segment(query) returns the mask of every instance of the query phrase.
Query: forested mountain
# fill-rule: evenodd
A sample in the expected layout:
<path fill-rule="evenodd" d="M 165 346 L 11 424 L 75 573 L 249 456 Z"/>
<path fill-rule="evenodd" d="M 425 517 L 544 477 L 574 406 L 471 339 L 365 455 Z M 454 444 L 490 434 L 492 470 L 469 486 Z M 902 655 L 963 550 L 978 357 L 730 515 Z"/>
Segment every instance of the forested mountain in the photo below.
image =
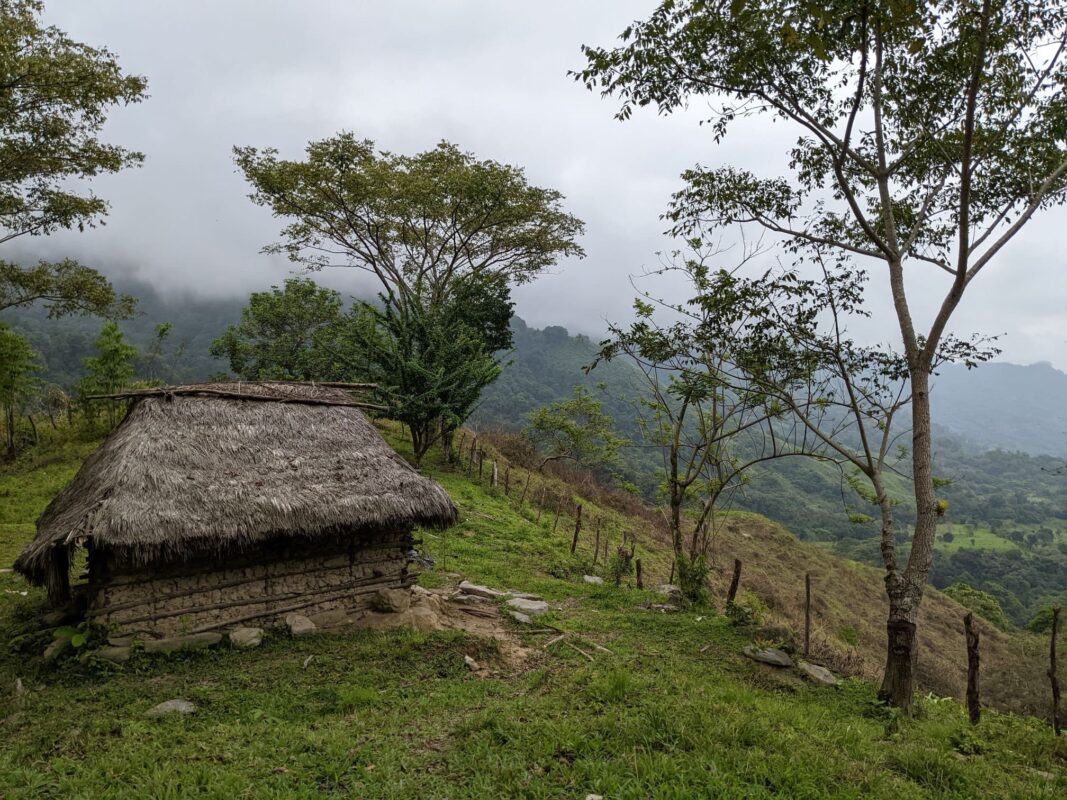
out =
<path fill-rule="evenodd" d="M 1046 362 L 1026 366 L 995 362 L 970 370 L 960 365 L 947 365 L 935 380 L 931 394 L 934 416 L 942 426 L 961 437 L 972 447 L 1054 455 L 1067 459 L 1067 375 Z"/>
<path fill-rule="evenodd" d="M 156 337 L 155 326 L 168 322 L 173 326 L 164 343 L 164 360 L 167 373 L 160 377 L 169 382 L 183 382 L 203 379 L 214 373 L 225 372 L 227 365 L 209 354 L 208 348 L 227 326 L 236 321 L 245 302 L 239 298 L 210 299 L 191 295 L 167 295 L 157 292 L 150 284 L 132 280 L 113 279 L 117 291 L 138 298 L 134 318 L 120 322 L 120 327 L 133 345 L 143 352 L 150 350 Z M 101 326 L 101 320 L 92 316 L 68 317 L 58 323 L 47 318 L 46 309 L 39 305 L 6 310 L 0 317 L 26 336 L 43 366 L 41 378 L 68 390 L 84 373 L 81 360 L 93 354 L 93 342 Z"/>
<path fill-rule="evenodd" d="M 940 530 L 933 582 L 941 588 L 961 579 L 998 597 L 1012 621 L 1023 625 L 1040 606 L 1067 596 L 1067 473 L 1059 456 L 1043 455 L 1037 428 L 1065 415 L 1050 408 L 1052 397 L 1030 398 L 1040 385 L 1066 399 L 1067 377 L 1043 363 L 1029 367 L 994 363 L 973 370 L 946 368 L 937 382 L 938 412 L 957 424 L 936 427 L 935 469 L 938 476 L 952 482 L 939 491 L 949 508 Z M 560 326 L 534 330 L 515 318 L 513 363 L 486 393 L 474 421 L 484 427 L 522 428 L 527 415 L 537 406 L 569 396 L 577 382 L 595 392 L 621 432 L 636 441 L 623 451 L 619 475 L 652 498 L 657 490 L 659 455 L 654 449 L 640 447 L 633 400 L 641 385 L 627 362 L 601 363 L 586 375 L 582 368 L 594 362 L 597 344 L 585 336 L 571 336 Z M 843 555 L 880 566 L 876 522 L 852 522 L 849 511 L 874 512 L 857 498 L 838 469 L 806 459 L 786 459 L 757 468 L 737 505 L 778 520 L 803 539 L 821 542 Z M 911 493 L 903 476 L 892 476 L 895 514 L 903 542 L 914 519 Z M 1015 441 L 1019 451 L 994 448 Z M 971 436 L 958 435 L 964 419 Z M 997 415 L 1001 408 L 1012 409 L 1002 421 Z M 977 380 L 988 369 L 995 377 Z"/>

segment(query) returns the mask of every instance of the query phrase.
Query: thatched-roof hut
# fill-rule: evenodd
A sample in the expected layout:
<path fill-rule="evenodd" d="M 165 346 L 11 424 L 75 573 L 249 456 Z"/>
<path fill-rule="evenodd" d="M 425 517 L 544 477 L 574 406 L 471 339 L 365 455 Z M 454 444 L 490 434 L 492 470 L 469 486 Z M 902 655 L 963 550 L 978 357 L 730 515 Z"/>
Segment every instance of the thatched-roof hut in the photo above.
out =
<path fill-rule="evenodd" d="M 88 583 L 75 588 L 86 596 L 89 617 L 120 631 L 142 631 L 162 635 L 211 629 L 253 620 L 271 622 L 294 610 L 310 613 L 340 608 L 352 611 L 379 589 L 410 585 L 406 562 L 414 526 L 444 527 L 455 521 L 456 509 L 441 486 L 417 473 L 388 446 L 346 391 L 336 388 L 274 382 L 180 386 L 133 398 L 127 415 L 41 515 L 35 540 L 21 553 L 14 567 L 35 584 L 48 586 L 53 602 L 65 602 L 70 595 L 69 573 L 76 545 L 88 551 Z"/>

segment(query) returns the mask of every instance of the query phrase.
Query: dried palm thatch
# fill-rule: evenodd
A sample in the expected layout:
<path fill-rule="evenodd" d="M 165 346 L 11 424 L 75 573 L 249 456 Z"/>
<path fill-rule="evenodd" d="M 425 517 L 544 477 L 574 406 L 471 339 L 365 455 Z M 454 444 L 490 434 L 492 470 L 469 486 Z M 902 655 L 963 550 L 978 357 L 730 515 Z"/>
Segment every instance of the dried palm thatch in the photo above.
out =
<path fill-rule="evenodd" d="M 37 536 L 16 560 L 15 569 L 39 586 L 69 567 L 72 546 L 87 543 L 132 565 L 183 561 L 203 554 L 245 551 L 278 536 L 316 538 L 369 527 L 446 527 L 455 521 L 457 510 L 441 486 L 417 473 L 394 452 L 341 389 L 279 382 L 174 386 L 175 392 L 134 397 L 124 420 L 89 457 L 70 484 L 57 495 L 39 519 Z"/>

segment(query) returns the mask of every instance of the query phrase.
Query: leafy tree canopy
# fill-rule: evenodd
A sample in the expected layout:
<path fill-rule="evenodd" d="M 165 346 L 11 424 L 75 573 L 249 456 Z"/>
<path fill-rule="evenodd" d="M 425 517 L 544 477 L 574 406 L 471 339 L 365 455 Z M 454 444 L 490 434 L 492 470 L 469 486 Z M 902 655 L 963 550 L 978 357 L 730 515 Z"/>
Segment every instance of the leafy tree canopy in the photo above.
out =
<path fill-rule="evenodd" d="M 317 380 L 339 379 L 335 353 L 338 329 L 343 313 L 343 302 L 338 292 L 319 286 L 307 278 L 289 278 L 282 288 L 275 286 L 268 292 L 256 292 L 250 296 L 249 305 L 242 310 L 240 323 L 229 327 L 224 334 L 213 342 L 210 349 L 211 355 L 228 359 L 231 369 L 238 377 L 248 380 L 278 379 Z"/>
<path fill-rule="evenodd" d="M 57 28 L 40 24 L 43 3 L 38 0 L 5 0 L 0 3 L 0 228 L 0 243 L 25 234 L 42 235 L 59 229 L 92 227 L 107 211 L 107 202 L 91 193 L 79 194 L 71 189 L 71 180 L 90 178 L 139 164 L 144 156 L 98 139 L 111 107 L 139 102 L 147 96 L 145 78 L 123 73 L 112 52 L 73 41 Z"/>
<path fill-rule="evenodd" d="M 961 581 L 957 581 L 944 589 L 943 593 L 955 600 L 965 607 L 978 614 L 997 627 L 1003 630 L 1008 628 L 1009 624 L 1005 614 L 998 600 L 990 594 Z"/>
<path fill-rule="evenodd" d="M 124 319 L 132 316 L 135 303 L 134 298 L 117 293 L 107 279 L 95 270 L 68 259 L 60 262 L 41 262 L 29 268 L 0 261 L 0 310 L 29 305 L 39 301 L 47 307 L 49 316 L 54 318 L 71 314 L 93 314 L 113 319 Z"/>
<path fill-rule="evenodd" d="M 1 0 L 0 5 L 0 244 L 24 235 L 45 235 L 61 229 L 93 227 L 107 214 L 107 202 L 91 192 L 75 191 L 76 182 L 141 164 L 143 155 L 98 139 L 111 107 L 139 102 L 146 97 L 146 83 L 143 77 L 124 74 L 110 51 L 76 42 L 55 27 L 41 25 L 42 4 L 39 0 Z M 92 313 L 119 319 L 132 315 L 133 298 L 117 296 L 110 284 L 95 271 L 69 260 L 54 264 L 43 262 L 28 268 L 0 260 L 0 310 L 45 301 L 52 317 L 73 313 Z"/>
<path fill-rule="evenodd" d="M 353 372 L 374 382 L 388 407 L 386 415 L 407 425 L 411 434 L 416 467 L 434 442 L 443 438 L 447 452 L 452 433 L 474 410 L 483 389 L 499 377 L 503 367 L 486 346 L 483 334 L 466 320 L 463 308 L 453 304 L 437 308 L 399 309 L 391 300 L 385 299 L 382 310 L 364 302 L 354 309 L 346 329 L 343 351 Z"/>
<path fill-rule="evenodd" d="M 235 148 L 236 162 L 253 188 L 251 199 L 287 221 L 281 241 L 264 249 L 268 252 L 285 254 L 292 260 L 314 270 L 332 266 L 355 267 L 375 274 L 393 305 L 441 305 L 464 276 L 500 275 L 509 283 L 526 283 L 562 257 L 585 255 L 575 240 L 585 230 L 582 222 L 564 211 L 560 192 L 530 185 L 521 169 L 491 161 L 483 161 L 445 141 L 430 151 L 411 156 L 376 150 L 374 143 L 344 132 L 332 138 L 309 143 L 304 161 L 283 160 L 275 149 Z"/>
<path fill-rule="evenodd" d="M 525 435 L 537 445 L 543 454 L 542 467 L 550 461 L 568 459 L 580 465 L 593 468 L 613 465 L 616 460 L 619 449 L 626 441 L 615 433 L 613 419 L 602 410 L 601 402 L 580 385 L 575 386 L 572 397 L 538 408 L 531 413 Z"/>

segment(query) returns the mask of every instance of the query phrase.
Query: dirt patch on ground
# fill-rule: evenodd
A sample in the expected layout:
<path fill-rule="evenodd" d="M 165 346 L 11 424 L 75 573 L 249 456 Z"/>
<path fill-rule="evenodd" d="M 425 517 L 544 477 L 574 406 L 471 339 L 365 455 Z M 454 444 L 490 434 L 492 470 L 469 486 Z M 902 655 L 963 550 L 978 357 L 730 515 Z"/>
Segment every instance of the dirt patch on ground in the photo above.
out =
<path fill-rule="evenodd" d="M 424 632 L 460 630 L 470 635 L 492 640 L 505 667 L 512 670 L 521 670 L 538 653 L 537 649 L 524 646 L 513 627 L 509 626 L 495 603 L 476 598 L 465 598 L 452 590 L 428 590 L 417 586 L 412 589 L 410 605 L 404 610 L 391 612 L 363 611 L 327 626 L 331 628 L 357 628 L 375 630 L 389 630 L 399 628 L 410 628 Z"/>

